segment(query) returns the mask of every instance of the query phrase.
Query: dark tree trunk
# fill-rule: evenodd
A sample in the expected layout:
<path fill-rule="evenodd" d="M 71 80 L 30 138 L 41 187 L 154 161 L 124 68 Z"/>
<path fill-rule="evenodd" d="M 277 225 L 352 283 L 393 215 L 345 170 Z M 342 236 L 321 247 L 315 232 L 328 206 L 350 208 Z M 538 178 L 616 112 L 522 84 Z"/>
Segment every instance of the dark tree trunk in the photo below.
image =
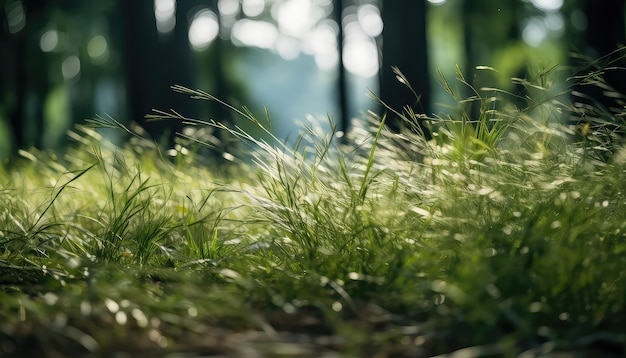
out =
<path fill-rule="evenodd" d="M 382 64 L 380 76 L 380 96 L 384 104 L 402 114 L 404 106 L 411 106 L 416 113 L 422 113 L 430 115 L 430 83 L 426 31 L 426 0 L 401 1 L 395 0 L 383 1 L 382 8 L 382 17 L 384 25 L 382 47 Z M 387 117 L 389 127 L 394 130 L 398 130 L 405 125 L 397 115 L 389 111 Z M 403 84 L 399 82 L 391 67 L 398 67 L 408 80 L 418 97 L 418 98 Z M 422 128 L 427 136 L 431 136 L 421 122 L 413 124 Z"/>
<path fill-rule="evenodd" d="M 12 146 L 15 151 L 26 147 L 25 119 L 24 110 L 25 109 L 26 85 L 26 70 L 24 62 L 19 59 L 25 59 L 26 53 L 26 42 L 22 33 L 10 39 L 7 48 L 5 66 L 11 68 L 5 68 L 6 75 L 3 81 L 5 86 L 10 83 L 6 91 L 14 91 L 13 96 L 14 100 L 9 109 L 8 114 L 10 125 L 13 135 L 13 141 Z"/>
<path fill-rule="evenodd" d="M 23 5 L 26 21 L 25 27 L 18 32 L 13 34 L 8 33 L 8 28 L 0 29 L 3 33 L 3 47 L 8 50 L 2 54 L 4 62 L 2 78 L 5 95 L 13 98 L 13 103 L 8 104 L 8 113 L 9 124 L 13 133 L 13 150 L 22 149 L 32 146 L 41 148 L 43 135 L 45 130 L 43 116 L 45 99 L 49 91 L 48 68 L 45 57 L 39 46 L 40 32 L 46 22 L 44 17 L 50 4 L 34 2 Z"/>
<path fill-rule="evenodd" d="M 193 116 L 197 114 L 198 105 L 183 95 L 174 93 L 170 87 L 177 84 L 194 88 L 194 81 L 193 58 L 187 37 L 188 27 L 187 15 L 193 2 L 187 1 L 179 1 L 176 11 L 176 26 L 170 33 L 162 34 L 158 33 L 154 13 L 154 2 L 149 0 L 123 1 L 124 11 L 124 20 L 126 35 L 127 76 L 131 118 L 145 128 L 154 139 L 164 141 L 166 145 L 171 145 L 176 132 L 182 130 L 183 124 L 175 121 L 165 122 L 153 122 L 147 123 L 144 118 L 155 109 L 167 111 L 174 109 L 184 115 Z"/>
<path fill-rule="evenodd" d="M 335 21 L 337 22 L 339 31 L 337 36 L 339 61 L 338 66 L 338 75 L 337 86 L 338 98 L 339 120 L 339 129 L 345 132 L 348 132 L 349 120 L 349 112 L 347 94 L 347 87 L 346 70 L 343 63 L 344 32 L 343 25 L 343 16 L 344 4 L 343 0 L 334 0 L 333 7 Z"/>
<path fill-rule="evenodd" d="M 603 77 L 609 87 L 615 92 L 607 97 L 607 88 L 592 87 L 584 88 L 577 88 L 595 101 L 613 113 L 621 113 L 626 102 L 626 68 L 625 51 L 616 51 L 626 44 L 625 0 L 586 0 L 583 6 L 584 12 L 587 16 L 587 30 L 584 36 L 584 52 L 594 59 L 600 59 L 598 65 L 604 68 Z"/>

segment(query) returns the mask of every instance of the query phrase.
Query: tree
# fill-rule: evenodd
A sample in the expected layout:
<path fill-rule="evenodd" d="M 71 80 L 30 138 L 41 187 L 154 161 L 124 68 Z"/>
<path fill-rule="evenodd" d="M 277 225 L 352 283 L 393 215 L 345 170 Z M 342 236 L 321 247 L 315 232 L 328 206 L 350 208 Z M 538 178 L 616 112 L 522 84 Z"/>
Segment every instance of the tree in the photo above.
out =
<path fill-rule="evenodd" d="M 192 117 L 197 115 L 198 109 L 197 102 L 191 101 L 183 95 L 173 93 L 170 87 L 177 84 L 194 88 L 194 64 L 187 36 L 188 31 L 187 16 L 193 5 L 193 1 L 179 1 L 176 11 L 176 24 L 171 32 L 163 34 L 157 31 L 153 1 L 142 0 L 140 1 L 123 1 L 125 31 L 126 37 L 127 76 L 131 116 L 132 120 L 143 126 L 152 137 L 158 140 L 163 139 L 167 145 L 171 144 L 176 133 L 182 129 L 183 123 L 177 121 L 150 123 L 145 122 L 144 117 L 155 109 L 168 111 L 174 109 Z"/>
<path fill-rule="evenodd" d="M 587 28 L 583 36 L 583 52 L 593 59 L 602 58 L 597 65 L 603 69 L 603 78 L 607 86 L 593 87 L 586 86 L 585 88 L 579 87 L 578 90 L 613 113 L 621 113 L 626 102 L 626 52 L 617 50 L 626 44 L 625 4 L 624 0 L 584 0 L 581 11 L 587 16 Z M 613 95 L 607 96 L 607 90 L 612 91 Z"/>
<path fill-rule="evenodd" d="M 337 86 L 338 98 L 339 117 L 340 129 L 344 131 L 347 131 L 349 123 L 348 118 L 348 104 L 346 70 L 343 64 L 343 46 L 344 42 L 343 17 L 344 4 L 343 0 L 333 0 L 333 13 L 335 21 L 337 22 L 339 31 L 337 36 L 338 44 L 338 54 L 339 58 Z"/>
<path fill-rule="evenodd" d="M 387 106 L 400 113 L 404 111 L 405 105 L 413 108 L 416 113 L 430 114 L 430 84 L 426 31 L 426 0 L 401 1 L 393 0 L 383 1 L 381 12 L 384 25 L 382 47 L 382 66 L 380 76 L 380 97 Z M 419 97 L 417 98 L 408 88 L 398 81 L 392 67 L 397 67 L 404 75 Z M 403 125 L 401 119 L 390 111 L 387 124 L 394 130 L 399 130 Z M 415 123 L 429 136 L 422 123 Z"/>
<path fill-rule="evenodd" d="M 3 83 L 1 91 L 7 110 L 7 115 L 13 135 L 13 146 L 15 150 L 31 146 L 41 147 L 41 134 L 44 129 L 43 115 L 44 102 L 49 89 L 48 72 L 48 67 L 44 65 L 46 61 L 39 47 L 39 39 L 40 33 L 47 20 L 49 4 L 42 2 L 31 2 L 27 3 L 15 1 L 6 3 L 4 10 L 7 17 L 4 23 L 2 42 L 3 63 L 1 77 Z M 23 25 L 18 24 L 16 28 L 9 28 L 8 21 L 10 16 L 19 16 L 21 11 Z M 7 103 L 6 98 L 12 99 Z M 12 21 L 16 21 L 15 17 Z"/>

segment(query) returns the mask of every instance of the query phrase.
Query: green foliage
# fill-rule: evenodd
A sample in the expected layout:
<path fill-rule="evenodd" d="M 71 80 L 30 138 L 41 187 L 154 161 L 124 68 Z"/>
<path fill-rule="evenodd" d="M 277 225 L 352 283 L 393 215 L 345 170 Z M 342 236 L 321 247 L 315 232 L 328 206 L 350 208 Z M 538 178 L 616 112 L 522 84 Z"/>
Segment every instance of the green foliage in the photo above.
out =
<path fill-rule="evenodd" d="M 159 348 L 194 349 L 194 340 L 209 329 L 260 330 L 277 340 L 277 330 L 303 331 L 313 335 L 327 334 L 343 340 L 332 348 L 360 355 L 397 349 L 409 355 L 417 350 L 432 355 L 462 349 L 461 354 L 531 355 L 563 349 L 623 348 L 626 287 L 624 276 L 626 215 L 626 162 L 620 140 L 606 134 L 603 122 L 584 122 L 579 108 L 570 102 L 568 82 L 551 84 L 560 71 L 556 67 L 529 80 L 514 79 L 525 90 L 517 96 L 494 88 L 473 88 L 458 70 L 459 83 L 472 89 L 466 99 L 442 76 L 442 83 L 459 106 L 433 118 L 405 111 L 406 132 L 388 132 L 384 118 L 370 116 L 341 141 L 331 118 L 328 131 L 312 118 L 292 145 L 278 140 L 248 109 L 229 108 L 258 127 L 268 139 L 257 139 L 238 127 L 185 117 L 176 112 L 155 112 L 153 119 L 177 118 L 192 126 L 168 159 L 154 144 L 109 118 L 94 122 L 136 134 L 127 146 L 116 148 L 91 128 L 79 126 L 70 136 L 77 142 L 63 159 L 40 152 L 23 152 L 23 163 L 2 172 L 0 197 L 0 281 L 3 286 L 0 337 L 5 354 L 22 350 L 32 338 L 38 347 L 63 353 Z M 230 164 L 208 163 L 200 155 L 207 131 L 220 130 L 239 140 L 241 148 L 223 156 Z M 203 91 L 173 88 L 198 99 L 218 100 Z M 427 141 L 415 123 L 426 122 L 434 137 Z"/>

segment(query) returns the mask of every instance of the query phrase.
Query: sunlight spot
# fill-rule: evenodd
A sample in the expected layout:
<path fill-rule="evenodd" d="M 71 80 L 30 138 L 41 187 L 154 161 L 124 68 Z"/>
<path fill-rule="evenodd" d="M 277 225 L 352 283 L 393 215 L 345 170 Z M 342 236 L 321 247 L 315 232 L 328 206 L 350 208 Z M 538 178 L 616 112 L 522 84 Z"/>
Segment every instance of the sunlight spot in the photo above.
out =
<path fill-rule="evenodd" d="M 119 307 L 118 303 L 113 300 L 109 298 L 105 298 L 104 301 L 104 303 L 108 310 L 112 313 L 116 313 L 119 311 Z"/>
<path fill-rule="evenodd" d="M 284 34 L 298 38 L 304 38 L 310 31 L 313 26 L 321 17 L 324 14 L 314 11 L 312 1 L 310 0 L 286 0 L 288 1 L 278 3 L 272 8 L 273 16 L 277 21 L 280 31 Z"/>
<path fill-rule="evenodd" d="M 561 222 L 557 220 L 551 223 L 550 228 L 555 229 L 556 229 L 562 226 Z"/>
<path fill-rule="evenodd" d="M 238 273 L 231 269 L 225 268 L 227 269 L 222 269 L 220 272 L 220 274 L 226 277 L 233 279 L 237 279 L 241 276 Z"/>
<path fill-rule="evenodd" d="M 308 37 L 303 45 L 303 52 L 314 55 L 315 61 L 318 67 L 323 70 L 328 70 L 337 66 L 339 59 L 337 47 L 337 29 L 327 22 L 316 27 Z"/>
<path fill-rule="evenodd" d="M 127 317 L 126 313 L 122 311 L 118 311 L 115 315 L 115 321 L 120 325 L 125 325 L 127 322 Z"/>
<path fill-rule="evenodd" d="M 108 55 L 108 46 L 107 41 L 105 37 L 101 35 L 94 36 L 88 43 L 87 48 L 88 55 L 93 61 L 99 63 L 103 63 L 107 61 Z"/>
<path fill-rule="evenodd" d="M 137 326 L 141 328 L 144 328 L 148 326 L 148 322 L 147 318 L 144 313 L 139 309 L 137 308 L 133 308 L 131 312 L 132 317 L 136 320 Z"/>
<path fill-rule="evenodd" d="M 176 0 L 154 0 L 154 9 L 157 31 L 160 33 L 167 33 L 171 31 L 175 28 L 176 22 L 175 12 L 176 10 Z"/>
<path fill-rule="evenodd" d="M 409 209 L 414 212 L 421 216 L 428 217 L 430 217 L 430 212 L 424 209 L 417 207 L 410 207 Z"/>
<path fill-rule="evenodd" d="M 447 0 L 428 0 L 429 3 L 433 5 L 437 5 L 436 6 L 445 4 Z"/>
<path fill-rule="evenodd" d="M 208 9 L 204 9 L 197 12 L 193 19 L 189 28 L 188 36 L 190 43 L 195 50 L 201 51 L 207 49 L 219 33 L 219 26 L 216 14 Z"/>
<path fill-rule="evenodd" d="M 90 315 L 92 311 L 92 307 L 91 303 L 85 300 L 83 301 L 81 301 L 80 307 L 80 311 L 83 316 L 88 316 Z"/>
<path fill-rule="evenodd" d="M 529 305 L 529 310 L 531 313 L 535 313 L 540 312 L 542 308 L 542 303 L 540 302 L 535 302 L 537 301 L 533 302 Z"/>
<path fill-rule="evenodd" d="M 54 50 L 55 50 L 59 43 L 59 39 L 58 32 L 55 30 L 48 30 L 41 36 L 40 41 L 40 47 L 43 52 L 50 52 Z"/>
<path fill-rule="evenodd" d="M 546 37 L 546 30 L 544 22 L 540 20 L 536 17 L 534 17 L 527 22 L 522 31 L 522 37 L 525 43 L 526 43 L 530 46 L 535 47 L 539 46 Z"/>
<path fill-rule="evenodd" d="M 242 10 L 245 15 L 249 17 L 253 17 L 257 16 L 261 14 L 265 8 L 265 0 L 243 0 L 242 3 Z"/>
<path fill-rule="evenodd" d="M 80 61 L 78 57 L 73 55 L 68 57 L 63 61 L 62 66 L 62 74 L 65 80 L 69 80 L 77 77 L 80 73 L 81 65 Z"/>
<path fill-rule="evenodd" d="M 288 60 L 292 60 L 298 57 L 300 53 L 300 50 L 298 41 L 290 37 L 284 36 L 280 36 L 277 41 L 275 45 L 275 50 L 283 59 Z"/>
<path fill-rule="evenodd" d="M 343 306 L 340 302 L 336 301 L 334 302 L 333 302 L 331 307 L 333 311 L 338 312 L 340 312 L 342 310 Z"/>
<path fill-rule="evenodd" d="M 560 13 L 550 13 L 545 16 L 544 22 L 547 28 L 552 31 L 556 31 L 558 32 L 563 31 L 565 26 L 564 22 L 563 17 Z"/>
<path fill-rule="evenodd" d="M 190 317 L 197 317 L 198 313 L 198 311 L 196 307 L 192 306 L 188 308 L 187 312 Z"/>
<path fill-rule="evenodd" d="M 219 0 L 218 3 L 218 9 L 221 15 L 228 17 L 236 16 L 239 11 L 239 0 Z"/>
<path fill-rule="evenodd" d="M 47 293 L 43 295 L 43 299 L 45 303 L 52 306 L 52 305 L 56 304 L 59 298 L 57 295 L 51 292 L 47 292 Z"/>
<path fill-rule="evenodd" d="M 382 33 L 383 29 L 383 22 L 381 18 L 380 13 L 377 7 L 370 4 L 365 4 L 358 8 L 357 15 L 358 21 L 362 28 L 365 33 L 369 36 L 374 37 L 378 36 Z"/>
<path fill-rule="evenodd" d="M 567 321 L 569 319 L 570 315 L 568 312 L 563 312 L 558 315 L 560 316 L 558 316 L 561 321 Z"/>
<path fill-rule="evenodd" d="M 26 17 L 24 9 L 21 1 L 16 1 L 11 3 L 5 7 L 6 16 L 8 28 L 10 33 L 16 33 L 20 31 L 25 27 L 26 23 Z"/>
<path fill-rule="evenodd" d="M 374 76 L 378 73 L 379 66 L 378 59 L 378 49 L 375 43 L 371 39 L 364 37 L 357 38 L 347 38 L 343 50 L 345 68 L 350 72 L 356 75 L 366 78 L 370 78 Z"/>
<path fill-rule="evenodd" d="M 537 8 L 543 11 L 549 12 L 550 11 L 556 11 L 560 10 L 563 5 L 564 0 L 530 0 L 533 5 Z"/>
<path fill-rule="evenodd" d="M 476 191 L 478 192 L 475 192 L 479 195 L 487 195 L 493 192 L 493 189 L 487 188 L 482 188 Z"/>
<path fill-rule="evenodd" d="M 296 308 L 290 303 L 284 303 L 286 304 L 282 305 L 282 308 L 285 313 L 291 314 L 295 312 L 296 310 Z"/>
<path fill-rule="evenodd" d="M 242 19 L 235 23 L 232 29 L 232 38 L 234 43 L 239 45 L 269 49 L 274 47 L 278 39 L 278 31 L 274 25 L 268 22 L 248 19 Z"/>
<path fill-rule="evenodd" d="M 230 161 L 234 161 L 236 158 L 231 154 L 227 152 L 224 152 L 222 155 L 222 157 L 226 160 Z"/>

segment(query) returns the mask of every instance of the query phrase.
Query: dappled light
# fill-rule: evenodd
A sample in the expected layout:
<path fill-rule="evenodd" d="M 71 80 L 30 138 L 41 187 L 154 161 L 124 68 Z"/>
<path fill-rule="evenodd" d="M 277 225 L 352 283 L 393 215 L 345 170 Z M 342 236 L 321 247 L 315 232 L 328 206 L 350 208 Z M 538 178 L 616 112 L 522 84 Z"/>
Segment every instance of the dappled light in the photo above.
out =
<path fill-rule="evenodd" d="M 262 14 L 264 10 L 266 5 L 264 0 L 242 0 L 241 7 L 242 5 L 242 10 L 244 15 L 250 17 L 254 17 L 258 16 Z"/>
<path fill-rule="evenodd" d="M 176 0 L 154 0 L 154 10 L 157 30 L 161 33 L 169 33 L 175 28 L 176 24 Z"/>
<path fill-rule="evenodd" d="M 6 8 L 4 9 L 6 12 L 8 29 L 10 33 L 17 33 L 21 31 L 26 25 L 26 17 L 23 6 L 22 1 L 15 1 L 6 3 Z"/>
<path fill-rule="evenodd" d="M 545 11 L 551 12 L 560 10 L 563 5 L 564 1 L 562 0 L 530 0 L 531 3 L 539 9 Z"/>
<path fill-rule="evenodd" d="M 452 357 L 625 356 L 626 307 L 626 120 L 626 2 L 606 0 L 604 9 L 597 1 L 531 0 L 384 0 L 40 1 L 5 0 L 0 8 L 0 302 L 0 356 L 117 356 Z"/>
<path fill-rule="evenodd" d="M 63 61 L 62 66 L 62 75 L 65 80 L 71 80 L 76 78 L 80 73 L 81 68 L 81 64 L 80 60 L 78 56 L 73 55 L 68 57 Z"/>
<path fill-rule="evenodd" d="M 359 23 L 365 34 L 371 37 L 376 37 L 382 34 L 383 28 L 383 23 L 380 14 L 379 9 L 375 6 L 371 4 L 366 4 L 359 7 L 357 11 L 357 16 Z"/>
<path fill-rule="evenodd" d="M 217 5 L 219 12 L 221 16 L 229 17 L 233 17 L 236 16 L 239 11 L 240 7 L 240 5 L 239 0 L 218 0 Z"/>
<path fill-rule="evenodd" d="M 549 37 L 555 38 L 559 38 L 563 35 L 565 30 L 564 25 L 564 21 L 562 15 L 558 13 L 547 13 L 542 16 L 535 16 L 527 20 L 522 30 L 521 37 L 529 45 L 533 47 L 537 47 L 542 44 L 544 40 Z"/>
<path fill-rule="evenodd" d="M 277 28 L 271 23 L 265 21 L 261 21 L 245 19 L 241 19 L 234 24 L 231 33 L 232 39 L 235 45 L 248 46 L 268 49 L 272 49 L 276 48 L 279 34 Z"/>
<path fill-rule="evenodd" d="M 59 42 L 59 35 L 58 31 L 54 30 L 49 30 L 42 34 L 40 41 L 40 47 L 43 52 L 49 52 L 53 51 L 58 48 Z"/>
<path fill-rule="evenodd" d="M 211 43 L 215 40 L 219 33 L 219 23 L 216 14 L 212 11 L 204 8 L 196 13 L 189 27 L 188 39 L 195 50 L 203 50 L 209 47 Z"/>
<path fill-rule="evenodd" d="M 105 37 L 101 35 L 97 35 L 90 40 L 87 45 L 87 52 L 92 61 L 97 64 L 103 64 L 108 58 L 109 54 L 109 50 L 107 41 Z"/>
<path fill-rule="evenodd" d="M 331 21 L 327 21 L 317 26 L 313 33 L 306 40 L 302 45 L 302 50 L 304 53 L 313 55 L 316 63 L 322 70 L 330 70 L 336 67 L 338 63 L 337 24 Z"/>

